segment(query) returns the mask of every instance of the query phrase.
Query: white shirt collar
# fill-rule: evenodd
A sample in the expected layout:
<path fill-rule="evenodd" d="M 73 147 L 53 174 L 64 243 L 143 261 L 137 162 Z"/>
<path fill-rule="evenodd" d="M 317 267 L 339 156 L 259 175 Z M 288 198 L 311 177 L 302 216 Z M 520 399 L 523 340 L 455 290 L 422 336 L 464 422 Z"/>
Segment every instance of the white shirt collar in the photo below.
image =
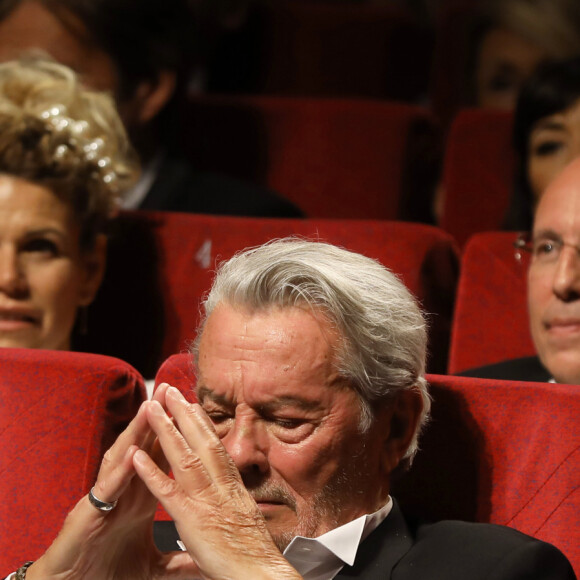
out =
<path fill-rule="evenodd" d="M 158 174 L 161 165 L 165 155 L 161 152 L 156 154 L 146 166 L 144 166 L 138 180 L 135 185 L 124 193 L 120 201 L 121 208 L 126 210 L 139 208 L 150 190 Z"/>
<path fill-rule="evenodd" d="M 372 514 L 364 515 L 324 534 L 316 538 L 306 538 L 298 536 L 293 539 L 284 551 L 284 555 L 296 570 L 303 576 L 304 580 L 331 580 L 345 564 L 353 565 L 360 544 L 390 513 L 393 503 L 390 497 L 387 504 Z"/>

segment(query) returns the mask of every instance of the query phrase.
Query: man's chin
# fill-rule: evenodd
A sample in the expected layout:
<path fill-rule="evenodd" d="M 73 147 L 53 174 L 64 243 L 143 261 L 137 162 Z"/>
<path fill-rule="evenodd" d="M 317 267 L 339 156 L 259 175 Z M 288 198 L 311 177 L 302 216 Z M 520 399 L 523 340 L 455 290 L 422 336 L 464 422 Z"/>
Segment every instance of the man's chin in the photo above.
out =
<path fill-rule="evenodd" d="M 264 509 L 260 508 L 265 519 L 267 528 L 274 542 L 282 553 L 297 533 L 297 525 L 296 514 L 288 506 L 278 505 L 278 508 L 271 508 Z"/>
<path fill-rule="evenodd" d="M 567 350 L 562 350 L 550 353 L 541 358 L 544 365 L 552 375 L 557 382 L 563 384 L 571 384 L 575 385 L 580 384 L 580 355 L 577 349 L 569 349 Z"/>
<path fill-rule="evenodd" d="M 292 540 L 296 535 L 294 529 L 282 529 L 277 526 L 273 526 L 267 525 L 268 529 L 273 540 L 278 549 L 283 553 Z"/>

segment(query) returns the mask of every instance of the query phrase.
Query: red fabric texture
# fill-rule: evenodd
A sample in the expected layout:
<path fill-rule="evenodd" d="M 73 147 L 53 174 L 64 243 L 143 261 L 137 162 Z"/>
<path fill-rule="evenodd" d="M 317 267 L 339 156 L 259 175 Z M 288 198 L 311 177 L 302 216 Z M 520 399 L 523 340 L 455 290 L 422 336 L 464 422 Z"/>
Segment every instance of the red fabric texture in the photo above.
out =
<path fill-rule="evenodd" d="M 94 483 L 103 453 L 134 415 L 145 395 L 142 379 L 134 369 L 122 361 L 107 357 L 78 353 L 21 349 L 0 349 L 0 386 L 3 404 L 0 409 L 0 436 L 2 451 L 0 458 L 0 578 L 16 569 L 26 561 L 38 558 L 55 538 L 67 513 Z"/>
<path fill-rule="evenodd" d="M 512 114 L 499 111 L 479 109 L 461 111 L 454 120 L 448 138 L 445 156 L 443 183 L 445 191 L 445 199 L 440 223 L 442 228 L 452 234 L 461 247 L 473 233 L 500 229 L 506 211 L 508 207 L 514 180 L 515 164 L 511 138 L 513 119 Z"/>
<path fill-rule="evenodd" d="M 449 361 L 449 373 L 453 374 L 465 370 L 501 361 L 536 354 L 529 330 L 526 295 L 527 261 L 525 254 L 521 263 L 515 260 L 513 243 L 518 235 L 513 232 L 487 232 L 474 235 L 468 243 L 463 253 L 452 330 L 452 336 Z"/>
<path fill-rule="evenodd" d="M 193 359 L 191 353 L 180 353 L 171 356 L 161 365 L 155 379 L 155 388 L 162 383 L 167 383 L 176 388 L 181 392 L 191 404 L 197 401 L 196 396 L 194 391 L 196 382 Z"/>
<path fill-rule="evenodd" d="M 426 311 L 433 313 L 430 328 L 432 343 L 430 368 L 444 373 L 447 360 L 449 334 L 458 264 L 456 247 L 450 236 L 435 227 L 417 224 L 381 221 L 234 218 L 160 212 L 136 212 L 124 215 L 130 227 L 133 221 L 140 224 L 144 233 L 152 238 L 153 254 L 148 258 L 147 241 L 141 244 L 138 235 L 125 245 L 123 252 L 137 258 L 124 261 L 113 282 L 109 300 L 99 306 L 103 316 L 95 315 L 91 327 L 91 335 L 100 332 L 110 346 L 115 339 L 110 323 L 97 327 L 100 321 L 120 321 L 119 336 L 126 343 L 134 321 L 146 321 L 150 331 L 144 331 L 131 342 L 145 352 L 155 353 L 143 362 L 158 365 L 170 355 L 184 350 L 193 338 L 199 320 L 201 297 L 209 290 L 217 264 L 244 248 L 261 244 L 274 238 L 295 235 L 331 242 L 374 258 L 393 270 L 421 302 Z M 133 288 L 125 302 L 119 303 L 115 288 Z M 140 263 L 147 272 L 155 272 L 155 279 L 145 284 L 140 275 Z M 125 359 L 141 370 L 134 359 Z M 147 343 L 161 341 L 154 349 Z M 96 300 L 107 298 L 103 295 Z"/>
<path fill-rule="evenodd" d="M 566 554 L 578 574 L 580 570 L 580 534 L 578 530 L 578 515 L 580 511 L 580 432 L 577 425 L 580 412 L 580 386 L 519 382 L 432 375 L 428 377 L 434 401 L 432 419 L 426 430 L 414 466 L 395 485 L 394 494 L 408 510 L 434 519 L 451 518 L 495 523 L 509 526 L 555 545 Z"/>
<path fill-rule="evenodd" d="M 183 146 L 196 167 L 229 175 L 257 183 L 274 190 L 296 203 L 308 217 L 375 219 L 394 219 L 410 209 L 399 207 L 406 198 L 419 196 L 430 180 L 434 165 L 434 151 L 439 145 L 439 137 L 432 115 L 424 108 L 408 104 L 346 99 L 314 99 L 259 97 L 206 97 L 193 100 L 185 113 L 184 124 L 190 129 L 185 133 Z"/>

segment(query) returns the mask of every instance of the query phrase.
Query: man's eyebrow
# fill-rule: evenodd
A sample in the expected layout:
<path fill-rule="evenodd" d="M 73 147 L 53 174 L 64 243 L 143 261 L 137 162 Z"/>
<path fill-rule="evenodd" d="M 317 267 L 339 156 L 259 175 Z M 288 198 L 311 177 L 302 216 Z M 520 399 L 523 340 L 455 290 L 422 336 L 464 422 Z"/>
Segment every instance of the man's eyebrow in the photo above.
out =
<path fill-rule="evenodd" d="M 561 240 L 562 236 L 552 229 L 542 229 L 538 231 L 533 231 L 533 239 L 542 239 Z"/>
<path fill-rule="evenodd" d="M 197 399 L 200 403 L 207 399 L 211 400 L 211 401 L 224 406 L 232 406 L 232 401 L 223 396 L 217 394 L 209 388 L 205 386 L 197 386 L 196 393 Z"/>
<path fill-rule="evenodd" d="M 308 411 L 320 409 L 322 404 L 319 401 L 308 399 L 302 397 L 290 395 L 278 397 L 260 405 L 260 408 L 265 411 L 274 411 L 280 408 L 290 406 L 299 408 Z"/>
<path fill-rule="evenodd" d="M 318 410 L 321 406 L 320 402 L 293 395 L 283 395 L 285 396 L 275 397 L 270 401 L 259 403 L 260 410 L 268 412 L 272 412 L 283 407 L 293 406 L 307 411 Z M 197 390 L 197 398 L 200 403 L 206 399 L 223 406 L 233 406 L 232 400 L 217 394 L 209 388 L 204 386 L 199 386 Z"/>

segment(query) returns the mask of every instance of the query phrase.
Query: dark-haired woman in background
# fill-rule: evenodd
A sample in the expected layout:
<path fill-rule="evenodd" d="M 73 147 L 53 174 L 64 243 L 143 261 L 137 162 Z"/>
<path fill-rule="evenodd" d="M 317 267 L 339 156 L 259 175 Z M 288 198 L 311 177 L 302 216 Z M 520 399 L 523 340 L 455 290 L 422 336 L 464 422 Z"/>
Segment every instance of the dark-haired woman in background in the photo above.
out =
<path fill-rule="evenodd" d="M 534 209 L 542 193 L 548 185 L 572 159 L 580 155 L 580 57 L 570 60 L 550 62 L 540 66 L 523 87 L 518 100 L 514 120 L 514 144 L 517 156 L 517 170 L 515 187 L 505 222 L 506 229 L 523 230 L 531 229 Z"/>

